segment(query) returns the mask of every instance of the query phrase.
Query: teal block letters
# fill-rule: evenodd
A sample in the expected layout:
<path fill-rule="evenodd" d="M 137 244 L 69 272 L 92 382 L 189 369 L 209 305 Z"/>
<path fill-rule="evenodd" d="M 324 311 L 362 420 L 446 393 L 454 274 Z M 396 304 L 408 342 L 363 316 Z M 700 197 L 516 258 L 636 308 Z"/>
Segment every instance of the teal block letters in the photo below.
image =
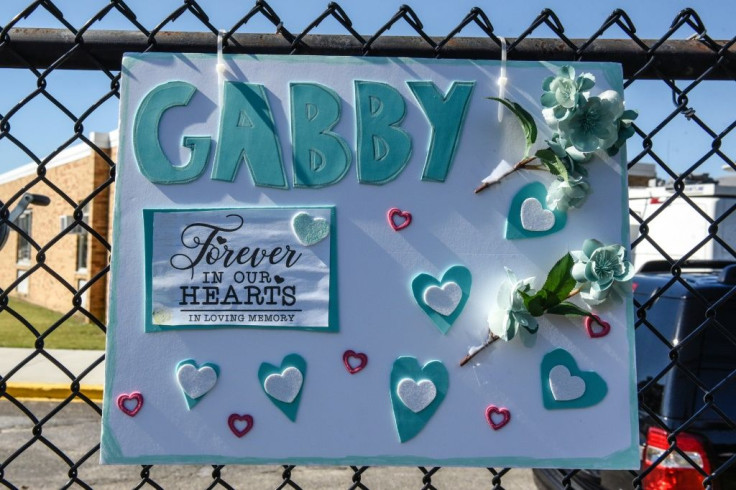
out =
<path fill-rule="evenodd" d="M 407 85 L 422 108 L 432 128 L 428 152 L 421 180 L 428 181 L 444 182 L 448 173 L 456 152 L 475 82 L 453 82 L 446 95 L 443 95 L 432 81 L 406 81 Z"/>
<path fill-rule="evenodd" d="M 339 121 L 341 113 L 340 99 L 334 91 L 324 86 L 313 83 L 291 83 L 291 131 L 293 150 L 294 187 L 324 187 L 340 181 L 348 171 L 351 160 L 351 152 L 345 140 L 331 130 Z"/>
<path fill-rule="evenodd" d="M 411 155 L 412 145 L 409 134 L 400 127 L 406 113 L 406 104 L 400 93 L 394 88 L 384 83 L 365 81 L 355 81 L 355 97 L 357 130 L 357 155 L 358 179 L 360 183 L 371 184 L 382 184 L 392 181 L 400 174 L 407 164 Z"/>
<path fill-rule="evenodd" d="M 250 171 L 254 184 L 261 187 L 288 188 L 284 171 L 280 146 L 273 117 L 263 85 L 238 82 L 225 82 L 223 102 L 220 124 L 220 132 L 211 179 L 234 182 L 240 164 L 245 160 Z"/>
<path fill-rule="evenodd" d="M 133 143 L 136 159 L 141 173 L 151 182 L 157 184 L 178 184 L 190 182 L 197 179 L 204 170 L 210 153 L 211 139 L 205 136 L 184 136 L 183 141 L 183 146 L 190 148 L 191 152 L 189 162 L 182 166 L 174 166 L 167 158 L 161 146 L 159 135 L 159 125 L 164 113 L 170 108 L 180 106 L 186 106 L 197 91 L 196 87 L 188 82 L 180 81 L 172 81 L 157 86 L 148 93 L 141 103 L 136 113 L 133 126 Z"/>

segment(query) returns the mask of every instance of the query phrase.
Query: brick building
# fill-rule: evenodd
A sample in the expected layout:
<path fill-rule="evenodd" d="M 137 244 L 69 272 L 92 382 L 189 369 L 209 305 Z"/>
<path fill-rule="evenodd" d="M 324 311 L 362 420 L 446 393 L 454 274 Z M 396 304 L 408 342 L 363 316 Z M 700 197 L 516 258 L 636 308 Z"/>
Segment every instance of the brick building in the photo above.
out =
<path fill-rule="evenodd" d="M 72 225 L 75 206 L 42 180 L 26 191 L 46 196 L 51 200 L 48 206 L 30 205 L 16 222 L 17 226 L 27 232 L 40 247 L 49 246 L 42 261 L 73 288 L 80 289 L 104 269 L 108 262 L 109 251 L 100 241 L 80 226 L 74 226 L 71 232 L 59 237 L 60 232 Z M 79 204 L 110 177 L 110 168 L 105 159 L 86 144 L 78 144 L 61 152 L 46 165 L 46 179 L 65 193 L 74 203 Z M 13 289 L 11 295 L 59 312 L 68 312 L 73 306 L 73 292 L 41 266 Z M 0 287 L 6 289 L 24 273 L 38 265 L 38 251 L 11 228 L 6 244 L 0 252 Z M 9 209 L 13 209 L 24 192 L 24 188 L 38 177 L 36 163 L 31 163 L 0 175 L 0 202 L 7 203 L 12 199 Z M 84 207 L 84 221 L 109 242 L 111 234 L 112 202 L 112 189 L 105 189 Z M 107 278 L 105 274 L 83 294 L 81 306 L 102 320 L 106 319 L 106 301 Z M 117 132 L 111 133 L 91 133 L 89 139 L 107 155 L 115 157 L 113 147 L 117 147 Z"/>

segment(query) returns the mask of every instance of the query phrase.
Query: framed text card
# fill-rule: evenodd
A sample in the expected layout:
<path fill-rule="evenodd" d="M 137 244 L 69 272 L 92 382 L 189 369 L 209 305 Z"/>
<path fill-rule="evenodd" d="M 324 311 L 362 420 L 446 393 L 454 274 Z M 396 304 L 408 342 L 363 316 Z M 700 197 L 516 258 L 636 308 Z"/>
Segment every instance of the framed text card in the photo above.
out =
<path fill-rule="evenodd" d="M 102 448 L 104 463 L 281 463 L 636 468 L 639 460 L 627 211 L 625 141 L 637 112 L 625 108 L 620 66 L 609 64 L 293 56 L 224 56 L 161 54 L 126 55 L 123 63 Z"/>

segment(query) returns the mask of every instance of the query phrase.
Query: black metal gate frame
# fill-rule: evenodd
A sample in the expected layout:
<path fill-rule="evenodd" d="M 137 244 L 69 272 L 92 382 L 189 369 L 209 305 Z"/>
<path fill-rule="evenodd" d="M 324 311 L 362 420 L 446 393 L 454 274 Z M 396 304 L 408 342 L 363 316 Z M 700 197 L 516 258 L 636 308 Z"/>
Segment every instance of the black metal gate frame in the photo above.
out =
<path fill-rule="evenodd" d="M 218 32 L 203 9 L 195 0 L 185 0 L 153 29 L 146 29 L 123 0 L 112 0 L 79 29 L 70 24 L 57 4 L 49 0 L 35 0 L 4 26 L 0 25 L 0 67 L 29 69 L 37 79 L 37 85 L 7 113 L 0 115 L 0 140 L 6 139 L 25 153 L 38 166 L 35 178 L 4 202 L 0 202 L 0 222 L 30 242 L 35 254 L 33 267 L 12 283 L 0 285 L 0 311 L 14 316 L 36 337 L 35 352 L 7 373 L 0 373 L 0 396 L 14 405 L 34 424 L 27 441 L 0 463 L 0 483 L 12 489 L 23 483 L 6 480 L 6 469 L 27 449 L 37 443 L 49 447 L 69 468 L 66 480 L 58 486 L 91 488 L 83 473 L 99 450 L 99 442 L 91 439 L 89 452 L 74 460 L 43 434 L 44 425 L 76 398 L 101 413 L 101 407 L 80 391 L 80 381 L 104 359 L 104 355 L 76 377 L 44 348 L 44 339 L 73 315 L 82 314 L 103 331 L 107 330 L 104 322 L 82 307 L 81 296 L 94 284 L 105 279 L 109 266 L 98 272 L 82 289 L 66 282 L 46 261 L 46 251 L 76 226 L 81 226 L 109 251 L 110 245 L 100 232 L 83 222 L 83 208 L 114 182 L 115 162 L 84 135 L 84 122 L 103 102 L 119 96 L 121 58 L 124 52 L 215 52 Z M 714 155 L 736 171 L 735 161 L 721 150 L 721 142 L 736 126 L 736 119 L 719 133 L 710 128 L 689 104 L 688 94 L 697 86 L 711 80 L 736 80 L 736 37 L 729 40 L 712 40 L 698 14 L 690 8 L 680 12 L 660 39 L 644 40 L 637 36 L 635 26 L 625 11 L 616 9 L 588 39 L 570 39 L 555 12 L 545 8 L 517 38 L 508 38 L 508 60 L 609 61 L 622 63 L 626 88 L 638 80 L 662 80 L 672 95 L 673 110 L 649 133 L 634 125 L 638 137 L 629 142 L 630 168 L 645 158 L 652 160 L 674 183 L 674 195 L 661 205 L 662 209 L 678 199 L 686 201 L 710 223 L 709 235 L 683 258 L 673 259 L 648 235 L 649 223 L 661 213 L 643 219 L 633 212 L 629 213 L 639 224 L 640 235 L 632 244 L 632 248 L 646 240 L 658 250 L 671 266 L 671 284 L 688 284 L 681 278 L 681 265 L 711 239 L 721 245 L 736 259 L 736 243 L 728 243 L 718 235 L 718 226 L 736 209 L 736 205 L 716 219 L 710 218 L 684 193 L 686 179 L 694 174 L 699 166 Z M 404 5 L 370 37 L 358 34 L 344 8 L 333 2 L 299 34 L 290 32 L 270 5 L 260 0 L 223 35 L 225 53 L 366 56 L 392 56 L 446 58 L 500 59 L 501 42 L 488 16 L 479 8 L 472 9 L 445 38 L 429 37 L 414 9 Z M 37 184 L 44 182 L 75 209 L 73 222 L 48 243 L 38 243 L 8 219 L 12 207 Z M 68 312 L 46 330 L 41 332 L 8 304 L 8 297 L 24 279 L 42 268 L 74 294 Z M 24 403 L 7 392 L 7 382 L 36 355 L 47 358 L 69 377 L 71 395 L 40 419 Z M 62 150 L 81 141 L 102 157 L 110 167 L 110 178 L 80 202 L 73 201 L 60 187 L 46 177 L 46 165 Z M 46 156 L 36 155 L 12 131 L 13 116 L 36 97 L 46 98 L 74 122 L 74 132 L 64 144 Z M 711 147 L 685 171 L 677 174 L 654 150 L 652 139 L 680 114 L 696 124 L 711 139 Z M 110 90 L 81 114 L 75 115 L 46 89 L 49 73 L 56 70 L 98 70 L 110 79 Z M 631 473 L 631 488 L 641 488 L 642 480 L 673 451 L 683 456 L 705 477 L 704 486 L 710 489 L 736 460 L 736 455 L 708 474 L 677 447 L 674 436 L 687 429 L 702 410 L 680 427 L 670 427 L 641 401 L 639 406 L 672 434 L 670 447 L 652 466 Z M 706 407 L 715 410 L 735 433 L 736 425 L 713 401 L 714 392 L 736 376 L 733 371 L 710 391 L 691 373 L 687 373 L 703 392 Z M 64 27 L 60 29 L 18 28 L 17 24 L 38 10 L 46 10 Z M 122 14 L 131 25 L 128 31 L 94 30 L 94 25 L 112 12 Z M 202 32 L 182 33 L 164 30 L 182 14 L 194 16 L 201 24 Z M 264 16 L 276 29 L 276 34 L 238 33 L 256 15 Z M 667 290 L 667 286 L 638 307 L 636 327 L 658 331 L 646 318 L 646 309 Z M 315 35 L 310 32 L 327 18 L 334 18 L 347 33 L 339 35 Z M 144 465 L 135 480 L 125 486 L 161 488 L 152 475 L 152 466 Z M 672 362 L 662 368 L 659 378 L 672 369 L 688 370 L 677 362 L 678 346 L 671 346 L 660 336 L 670 350 Z M 221 475 L 222 466 L 213 466 L 209 487 L 233 488 Z M 279 487 L 301 488 L 292 478 L 293 465 L 284 465 Z M 368 467 L 351 466 L 354 475 L 345 487 L 367 489 L 360 479 Z M 389 29 L 401 21 L 417 32 L 412 36 L 387 36 Z M 512 470 L 488 468 L 492 488 L 502 488 L 502 478 Z M 433 489 L 432 476 L 442 468 L 421 468 L 421 488 Z M 482 37 L 460 37 L 461 30 L 472 24 L 481 29 Z M 539 27 L 551 30 L 555 38 L 530 37 Z M 572 489 L 571 478 L 580 470 L 565 470 L 562 484 Z M 603 38 L 612 28 L 623 34 L 623 39 Z M 708 310 L 712 313 L 722 302 L 736 294 L 736 288 Z M 736 335 L 721 326 L 736 349 Z M 704 329 L 713 319 L 709 313 L 698 329 Z M 684 40 L 673 39 L 684 31 L 691 36 Z M 640 400 L 650 385 L 640 388 Z M 641 139 L 641 148 L 634 148 L 634 141 Z"/>

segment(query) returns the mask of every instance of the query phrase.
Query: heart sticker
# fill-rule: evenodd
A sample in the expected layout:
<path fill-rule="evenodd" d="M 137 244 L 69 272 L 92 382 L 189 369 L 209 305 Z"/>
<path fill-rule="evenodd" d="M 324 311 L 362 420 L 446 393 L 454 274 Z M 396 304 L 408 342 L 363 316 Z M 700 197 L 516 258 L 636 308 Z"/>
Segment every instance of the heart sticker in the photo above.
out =
<path fill-rule="evenodd" d="M 586 388 L 586 384 L 582 378 L 571 374 L 568 368 L 562 365 L 557 365 L 552 368 L 549 373 L 549 386 L 553 396 L 556 401 L 565 401 L 576 400 L 584 395 Z"/>
<path fill-rule="evenodd" d="M 279 401 L 286 403 L 292 403 L 300 392 L 303 381 L 303 377 L 301 371 L 294 367 L 288 367 L 280 373 L 275 373 L 267 376 L 264 382 L 264 389 L 267 394 Z"/>
<path fill-rule="evenodd" d="M 206 363 L 199 367 L 193 359 L 187 359 L 178 363 L 176 367 L 176 374 L 177 380 L 185 398 L 188 408 L 191 409 L 208 393 L 212 390 L 217 382 L 219 375 L 219 367 L 211 363 Z"/>
<path fill-rule="evenodd" d="M 447 316 L 453 313 L 459 304 L 462 298 L 462 290 L 458 284 L 454 282 L 447 282 L 440 287 L 436 286 L 431 286 L 426 289 L 423 296 L 424 301 L 430 308 L 444 316 Z"/>
<path fill-rule="evenodd" d="M 117 404 L 120 410 L 127 415 L 133 417 L 139 412 L 143 405 L 143 397 L 141 393 L 136 391 L 129 394 L 124 393 L 119 395 L 117 398 Z"/>
<path fill-rule="evenodd" d="M 611 328 L 609 323 L 604 321 L 596 315 L 592 315 L 584 317 L 584 325 L 587 333 L 590 338 L 598 338 L 605 337 L 609 333 Z"/>
<path fill-rule="evenodd" d="M 398 384 L 397 389 L 397 393 L 402 403 L 414 413 L 418 413 L 427 408 L 435 398 L 437 393 L 436 387 L 432 381 L 424 379 L 417 382 L 410 378 L 403 378 Z"/>
<path fill-rule="evenodd" d="M 415 357 L 402 356 L 395 360 L 392 369 L 390 379 L 390 394 L 397 431 L 401 442 L 405 442 L 416 436 L 426 425 L 435 413 L 447 394 L 449 383 L 449 373 L 441 361 L 431 361 L 421 367 Z"/>
<path fill-rule="evenodd" d="M 563 349 L 557 349 L 544 356 L 541 366 L 541 379 L 544 408 L 551 409 L 583 408 L 595 405 L 604 399 L 608 391 L 606 383 L 600 375 L 591 371 L 583 371 L 579 369 L 575 360 L 570 353 Z"/>
<path fill-rule="evenodd" d="M 284 413 L 291 420 L 295 422 L 302 393 L 307 368 L 307 364 L 303 357 L 297 354 L 289 354 L 283 360 L 279 367 L 265 362 L 260 365 L 258 375 L 263 390 L 276 407 Z"/>
<path fill-rule="evenodd" d="M 564 211 L 551 210 L 546 207 L 547 190 L 543 183 L 533 182 L 522 187 L 512 199 L 505 229 L 505 238 L 509 240 L 540 237 L 552 234 L 561 230 L 566 225 L 567 215 Z"/>
<path fill-rule="evenodd" d="M 315 245 L 327 237 L 330 232 L 330 224 L 325 218 L 315 218 L 305 212 L 300 212 L 295 215 L 292 220 L 292 228 L 295 235 L 298 240 L 302 245 L 309 246 Z"/>
<path fill-rule="evenodd" d="M 389 224 L 394 231 L 399 231 L 407 227 L 411 224 L 412 220 L 412 214 L 406 211 L 403 211 L 398 208 L 391 208 L 387 213 L 387 219 Z"/>
<path fill-rule="evenodd" d="M 470 271 L 464 266 L 456 265 L 448 269 L 439 280 L 428 274 L 424 273 L 417 275 L 412 282 L 412 292 L 415 300 L 420 307 L 430 318 L 442 333 L 446 334 L 462 311 L 468 299 L 472 283 L 472 277 Z"/>
<path fill-rule="evenodd" d="M 357 353 L 352 350 L 346 350 L 343 355 L 343 362 L 347 370 L 351 374 L 355 374 L 363 370 L 366 366 L 368 361 L 368 356 L 364 353 Z M 356 359 L 359 362 L 355 363 L 351 360 Z"/>
<path fill-rule="evenodd" d="M 253 427 L 253 417 L 248 414 L 240 414 L 232 413 L 228 418 L 228 426 L 235 436 L 241 438 L 245 436 Z"/>
<path fill-rule="evenodd" d="M 541 202 L 535 198 L 531 197 L 524 200 L 521 207 L 520 215 L 522 227 L 528 231 L 540 232 L 549 230 L 555 225 L 555 216 L 552 211 L 543 208 Z"/>
<path fill-rule="evenodd" d="M 509 410 L 502 407 L 498 407 L 494 405 L 490 405 L 486 408 L 485 415 L 486 419 L 489 424 L 493 430 L 498 430 L 502 428 L 510 422 L 511 418 L 511 414 Z"/>

